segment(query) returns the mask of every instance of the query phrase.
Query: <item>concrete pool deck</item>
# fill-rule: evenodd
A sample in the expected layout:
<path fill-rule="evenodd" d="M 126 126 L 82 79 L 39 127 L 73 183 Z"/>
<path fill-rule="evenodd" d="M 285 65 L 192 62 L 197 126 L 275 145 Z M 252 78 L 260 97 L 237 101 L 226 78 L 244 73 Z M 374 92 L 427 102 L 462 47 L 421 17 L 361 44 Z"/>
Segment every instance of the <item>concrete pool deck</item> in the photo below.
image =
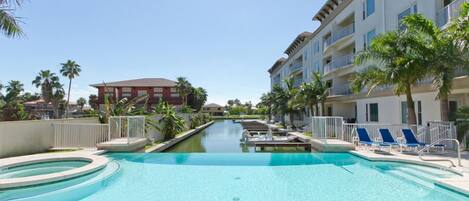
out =
<path fill-rule="evenodd" d="M 109 161 L 107 157 L 96 155 L 92 152 L 80 151 L 72 151 L 74 152 L 60 153 L 49 153 L 30 155 L 15 157 L 0 159 L 0 169 L 10 168 L 19 166 L 46 162 L 69 161 L 87 161 L 89 164 L 76 168 L 60 172 L 23 177 L 0 179 L 0 189 L 13 188 L 35 185 L 59 181 L 68 179 L 80 176 L 97 171 L 105 167 Z"/>
<path fill-rule="evenodd" d="M 395 162 L 400 162 L 421 165 L 442 169 L 453 172 L 462 176 L 457 178 L 439 179 L 435 183 L 442 186 L 462 193 L 469 196 L 469 152 L 461 152 L 461 163 L 463 167 L 449 167 L 452 165 L 447 161 L 424 161 L 420 160 L 419 156 L 414 154 L 408 153 L 393 152 L 389 153 L 385 152 L 377 152 L 366 150 L 354 150 L 348 152 L 359 157 L 372 161 Z M 425 159 L 447 159 L 452 160 L 454 164 L 458 164 L 457 160 L 456 153 L 450 152 L 440 154 L 427 154 L 422 157 Z"/>

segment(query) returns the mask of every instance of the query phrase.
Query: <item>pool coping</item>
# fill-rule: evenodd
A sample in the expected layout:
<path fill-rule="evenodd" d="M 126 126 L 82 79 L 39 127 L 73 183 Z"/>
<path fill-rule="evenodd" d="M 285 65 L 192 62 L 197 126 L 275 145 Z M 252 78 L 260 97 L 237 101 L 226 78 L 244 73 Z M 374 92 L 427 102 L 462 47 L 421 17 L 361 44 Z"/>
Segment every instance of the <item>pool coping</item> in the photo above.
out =
<path fill-rule="evenodd" d="M 78 153 L 65 153 L 61 154 L 43 154 L 31 155 L 1 159 L 0 160 L 0 169 L 12 167 L 37 163 L 47 162 L 68 161 L 87 161 L 91 163 L 77 168 L 60 172 L 47 174 L 16 178 L 0 179 L 0 189 L 4 189 L 22 187 L 42 184 L 54 182 L 68 179 L 73 178 L 94 172 L 101 169 L 105 167 L 110 160 L 106 157 L 97 155 Z"/>
<path fill-rule="evenodd" d="M 436 179 L 435 184 L 463 194 L 469 197 L 469 174 L 462 170 L 454 168 L 449 167 L 437 162 L 423 161 L 416 158 L 400 158 L 394 155 L 381 155 L 354 150 L 347 152 L 355 156 L 371 161 L 395 162 L 399 162 L 418 165 L 426 166 L 441 169 L 452 172 L 461 176 L 460 178 Z"/>
<path fill-rule="evenodd" d="M 211 121 L 207 123 L 190 130 L 186 131 L 172 139 L 158 144 L 146 149 L 145 152 L 146 153 L 157 152 L 162 152 L 167 149 L 184 140 L 197 133 L 211 125 L 216 121 Z"/>

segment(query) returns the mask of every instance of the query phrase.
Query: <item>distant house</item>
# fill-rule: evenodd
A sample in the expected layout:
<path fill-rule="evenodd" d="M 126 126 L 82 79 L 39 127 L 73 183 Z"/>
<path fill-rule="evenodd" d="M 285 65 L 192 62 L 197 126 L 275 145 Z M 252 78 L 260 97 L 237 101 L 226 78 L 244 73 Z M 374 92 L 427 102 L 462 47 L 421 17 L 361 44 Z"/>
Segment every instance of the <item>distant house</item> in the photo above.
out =
<path fill-rule="evenodd" d="M 107 94 L 110 100 L 120 100 L 124 98 L 132 99 L 138 97 L 145 95 L 148 95 L 148 101 L 147 103 L 149 108 L 155 107 L 160 100 L 164 100 L 169 104 L 174 106 L 178 108 L 182 105 L 182 99 L 176 89 L 176 82 L 174 81 L 163 78 L 145 78 L 141 79 L 137 79 L 120 81 L 108 82 L 97 84 L 90 85 L 98 89 L 98 99 L 97 104 L 102 108 L 104 104 L 104 98 Z M 141 101 L 140 104 L 144 104 Z"/>
<path fill-rule="evenodd" d="M 225 109 L 223 106 L 213 103 L 208 104 L 204 105 L 202 111 L 206 113 L 208 113 L 213 116 L 223 116 Z"/>
<path fill-rule="evenodd" d="M 47 103 L 42 99 L 37 99 L 39 100 L 29 101 L 24 103 L 25 108 L 25 112 L 26 111 L 36 118 L 45 118 L 49 117 L 51 118 L 53 117 L 54 109 L 51 103 Z"/>

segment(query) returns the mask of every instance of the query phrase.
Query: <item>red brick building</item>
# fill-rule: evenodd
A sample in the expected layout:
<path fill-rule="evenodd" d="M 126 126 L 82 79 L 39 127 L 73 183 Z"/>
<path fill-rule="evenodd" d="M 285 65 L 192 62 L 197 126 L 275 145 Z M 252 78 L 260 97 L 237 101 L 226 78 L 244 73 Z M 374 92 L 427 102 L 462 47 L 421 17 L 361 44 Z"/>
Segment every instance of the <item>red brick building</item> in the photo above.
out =
<path fill-rule="evenodd" d="M 123 81 L 107 82 L 99 84 L 94 84 L 90 86 L 94 87 L 98 89 L 98 103 L 101 108 L 104 103 L 104 96 L 106 93 L 111 100 L 119 100 L 125 98 L 131 99 L 137 97 L 144 95 L 148 95 L 148 106 L 153 107 L 157 104 L 159 100 L 163 100 L 176 107 L 182 106 L 182 99 L 176 89 L 176 82 L 174 81 L 162 78 L 144 78 L 142 79 L 127 80 Z"/>

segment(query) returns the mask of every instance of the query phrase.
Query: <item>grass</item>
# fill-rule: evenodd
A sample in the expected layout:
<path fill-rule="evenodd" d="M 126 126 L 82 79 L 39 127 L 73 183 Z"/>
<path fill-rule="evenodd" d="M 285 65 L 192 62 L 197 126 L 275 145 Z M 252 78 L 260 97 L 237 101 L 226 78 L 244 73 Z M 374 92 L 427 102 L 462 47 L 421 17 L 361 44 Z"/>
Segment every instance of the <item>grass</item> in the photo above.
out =
<path fill-rule="evenodd" d="M 312 137 L 312 132 L 311 131 L 308 131 L 304 132 L 304 135 Z"/>

